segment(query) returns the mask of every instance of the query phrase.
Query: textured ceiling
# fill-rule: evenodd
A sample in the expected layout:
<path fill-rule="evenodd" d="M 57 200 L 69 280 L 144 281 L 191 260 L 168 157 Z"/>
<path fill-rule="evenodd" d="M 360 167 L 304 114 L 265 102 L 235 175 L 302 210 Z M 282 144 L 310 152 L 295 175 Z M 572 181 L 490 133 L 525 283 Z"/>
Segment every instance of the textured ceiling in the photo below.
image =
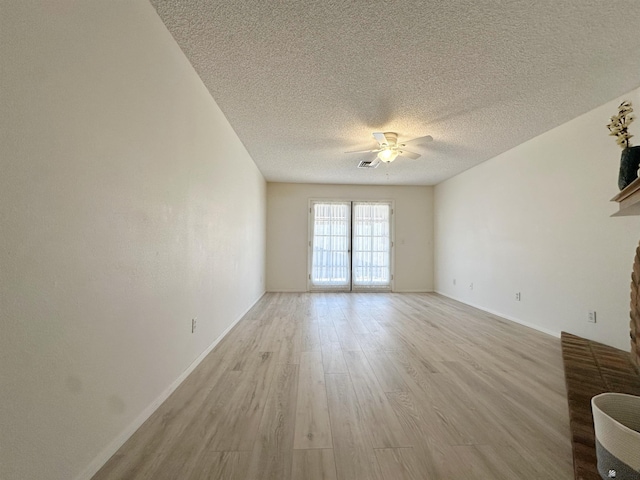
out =
<path fill-rule="evenodd" d="M 488 159 L 635 88 L 640 85 L 640 0 L 458 0 L 426 1 L 306 0 L 288 1 L 244 0 L 151 0 L 158 13 L 194 67 L 268 181 L 371 184 L 435 184 Z M 346 154 L 342 152 L 375 147 L 373 131 L 395 131 L 401 140 L 430 134 L 435 141 L 413 149 L 423 156 L 416 160 L 400 159 L 372 170 L 355 169 L 360 160 L 371 159 L 376 154 Z"/>

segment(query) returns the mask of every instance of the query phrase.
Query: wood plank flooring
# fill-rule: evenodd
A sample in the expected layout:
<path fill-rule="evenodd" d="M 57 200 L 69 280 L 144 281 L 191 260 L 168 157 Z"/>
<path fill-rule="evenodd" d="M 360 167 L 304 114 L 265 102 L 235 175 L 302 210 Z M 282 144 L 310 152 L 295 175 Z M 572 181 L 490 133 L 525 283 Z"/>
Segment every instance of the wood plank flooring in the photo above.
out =
<path fill-rule="evenodd" d="M 93 480 L 203 480 L 207 479 L 242 480 L 317 480 L 573 479 L 571 450 L 560 340 L 434 294 L 342 293 L 266 294 L 165 402 L 95 476 Z"/>

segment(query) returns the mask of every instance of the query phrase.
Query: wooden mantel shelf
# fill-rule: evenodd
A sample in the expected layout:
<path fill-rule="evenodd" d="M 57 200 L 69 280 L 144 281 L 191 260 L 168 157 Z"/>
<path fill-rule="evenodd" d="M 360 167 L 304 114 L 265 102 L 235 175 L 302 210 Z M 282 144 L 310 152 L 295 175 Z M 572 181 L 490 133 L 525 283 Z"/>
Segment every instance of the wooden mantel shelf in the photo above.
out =
<path fill-rule="evenodd" d="M 610 200 L 619 203 L 619 211 L 610 216 L 612 217 L 623 216 L 640 215 L 640 177 L 626 187 L 618 194 Z"/>

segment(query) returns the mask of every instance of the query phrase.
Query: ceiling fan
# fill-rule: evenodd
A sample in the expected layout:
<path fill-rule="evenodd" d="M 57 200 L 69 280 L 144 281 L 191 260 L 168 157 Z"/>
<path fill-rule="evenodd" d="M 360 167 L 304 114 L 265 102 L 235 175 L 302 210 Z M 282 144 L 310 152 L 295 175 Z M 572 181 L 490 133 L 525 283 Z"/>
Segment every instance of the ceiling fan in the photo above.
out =
<path fill-rule="evenodd" d="M 434 140 L 431 136 L 425 136 L 398 143 L 397 137 L 397 133 L 393 132 L 373 132 L 373 136 L 380 146 L 376 149 L 344 152 L 347 153 L 378 153 L 377 158 L 380 161 L 387 163 L 393 162 L 398 156 L 414 159 L 418 158 L 422 155 L 406 150 L 404 147 L 409 143 L 413 143 L 421 141 L 426 142 Z"/>

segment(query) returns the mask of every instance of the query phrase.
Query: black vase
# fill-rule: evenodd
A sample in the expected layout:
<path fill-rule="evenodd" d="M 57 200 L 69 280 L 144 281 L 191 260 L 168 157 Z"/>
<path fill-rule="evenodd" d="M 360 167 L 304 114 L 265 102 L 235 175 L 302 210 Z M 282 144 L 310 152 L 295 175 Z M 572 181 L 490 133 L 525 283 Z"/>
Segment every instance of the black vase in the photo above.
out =
<path fill-rule="evenodd" d="M 635 146 L 624 148 L 621 155 L 621 159 L 618 182 L 619 189 L 622 190 L 635 180 L 638 178 L 638 170 L 640 166 L 640 146 Z"/>

